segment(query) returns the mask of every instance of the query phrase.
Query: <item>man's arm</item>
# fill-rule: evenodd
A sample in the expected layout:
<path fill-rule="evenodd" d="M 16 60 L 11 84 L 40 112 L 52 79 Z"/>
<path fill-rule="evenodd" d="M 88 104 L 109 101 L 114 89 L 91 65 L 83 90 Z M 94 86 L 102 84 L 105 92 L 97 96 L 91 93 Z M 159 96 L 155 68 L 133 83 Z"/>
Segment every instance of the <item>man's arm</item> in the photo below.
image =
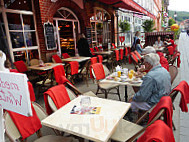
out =
<path fill-rule="evenodd" d="M 155 82 L 155 80 L 149 76 L 145 76 L 143 79 L 143 82 L 141 86 L 139 91 L 134 95 L 133 100 L 134 101 L 139 102 L 143 102 L 147 101 L 152 94 Z"/>

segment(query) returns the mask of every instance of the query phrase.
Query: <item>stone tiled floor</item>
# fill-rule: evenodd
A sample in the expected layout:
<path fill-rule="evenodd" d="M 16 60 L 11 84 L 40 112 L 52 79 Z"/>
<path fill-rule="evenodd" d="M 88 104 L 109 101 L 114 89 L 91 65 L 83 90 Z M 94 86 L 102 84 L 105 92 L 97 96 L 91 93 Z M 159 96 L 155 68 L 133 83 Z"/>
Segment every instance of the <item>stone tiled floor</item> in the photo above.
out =
<path fill-rule="evenodd" d="M 174 115 L 173 117 L 175 124 L 177 128 L 177 129 L 174 133 L 176 141 L 179 142 L 179 138 L 180 122 L 180 112 L 178 106 L 179 106 L 176 98 L 175 104 L 176 110 L 174 111 Z M 82 92 L 92 91 L 92 92 L 96 93 L 97 85 L 91 80 L 89 80 L 89 84 L 88 88 L 84 81 L 75 84 L 76 87 Z M 53 131 L 51 129 L 44 127 L 43 126 L 42 133 L 45 135 L 49 134 L 53 134 Z M 121 100 L 124 101 L 125 101 L 124 97 L 124 93 L 125 89 L 124 86 L 121 86 L 120 88 Z M 44 103 L 43 96 L 41 95 L 39 99 L 36 101 L 44 108 L 45 108 Z M 134 96 L 134 92 L 132 88 L 128 86 L 128 94 L 130 98 L 133 94 Z M 118 100 L 118 96 L 116 95 L 111 95 L 111 93 L 108 97 L 108 99 L 111 99 Z M 180 76 L 178 76 L 175 80 L 173 84 L 173 87 L 177 85 L 180 80 Z M 126 67 L 130 69 L 134 69 L 132 68 L 135 66 L 127 64 L 123 66 Z M 34 135 L 27 141 L 31 142 L 37 137 Z M 101 94 L 97 96 L 103 98 L 105 97 L 103 96 L 105 95 Z M 6 137 L 6 142 L 10 142 L 9 141 Z"/>

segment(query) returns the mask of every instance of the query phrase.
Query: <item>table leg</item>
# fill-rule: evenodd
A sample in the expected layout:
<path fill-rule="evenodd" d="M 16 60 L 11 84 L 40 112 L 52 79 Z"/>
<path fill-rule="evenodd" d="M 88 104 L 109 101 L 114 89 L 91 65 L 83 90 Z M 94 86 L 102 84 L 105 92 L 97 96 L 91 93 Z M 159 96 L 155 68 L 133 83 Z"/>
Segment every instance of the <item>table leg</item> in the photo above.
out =
<path fill-rule="evenodd" d="M 128 98 L 127 89 L 127 85 L 125 85 L 125 101 L 126 103 Z"/>

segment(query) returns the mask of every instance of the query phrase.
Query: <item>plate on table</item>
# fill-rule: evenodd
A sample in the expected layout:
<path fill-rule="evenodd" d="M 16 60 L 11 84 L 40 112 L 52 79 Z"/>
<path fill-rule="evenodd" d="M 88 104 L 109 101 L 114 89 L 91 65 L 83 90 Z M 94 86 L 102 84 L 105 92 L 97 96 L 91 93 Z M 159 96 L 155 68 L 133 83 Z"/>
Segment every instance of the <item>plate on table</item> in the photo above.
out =
<path fill-rule="evenodd" d="M 140 79 L 136 80 L 130 80 L 129 83 L 133 84 L 137 84 L 142 83 L 142 80 Z"/>

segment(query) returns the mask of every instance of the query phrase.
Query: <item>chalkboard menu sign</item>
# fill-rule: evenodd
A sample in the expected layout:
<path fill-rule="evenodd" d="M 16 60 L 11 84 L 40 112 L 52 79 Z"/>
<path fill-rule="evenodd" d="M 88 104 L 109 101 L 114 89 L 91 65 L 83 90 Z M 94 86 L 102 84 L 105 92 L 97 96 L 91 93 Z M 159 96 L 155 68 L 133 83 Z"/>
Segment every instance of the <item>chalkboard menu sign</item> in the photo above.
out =
<path fill-rule="evenodd" d="M 86 37 L 89 45 L 92 44 L 91 31 L 91 27 L 86 27 Z"/>
<path fill-rule="evenodd" d="M 47 50 L 53 50 L 57 49 L 56 43 L 55 39 L 54 28 L 53 24 L 49 22 L 45 23 L 44 24 L 44 31 L 46 44 Z"/>

